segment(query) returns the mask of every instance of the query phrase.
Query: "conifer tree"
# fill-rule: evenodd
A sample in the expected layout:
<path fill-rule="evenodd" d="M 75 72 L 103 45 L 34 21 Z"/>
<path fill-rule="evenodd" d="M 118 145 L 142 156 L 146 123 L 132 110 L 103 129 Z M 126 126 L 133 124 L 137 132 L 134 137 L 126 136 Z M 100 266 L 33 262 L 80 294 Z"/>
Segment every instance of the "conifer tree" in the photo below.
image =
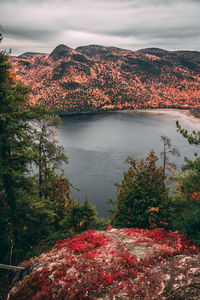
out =
<path fill-rule="evenodd" d="M 192 133 L 188 133 L 188 131 L 186 129 L 182 128 L 179 122 L 177 120 L 176 124 L 177 128 L 177 131 L 181 133 L 184 138 L 186 138 L 191 145 L 198 145 L 196 146 L 200 145 L 200 131 L 195 131 L 195 129 Z"/>
<path fill-rule="evenodd" d="M 29 104 L 29 95 L 30 89 L 24 86 L 16 80 L 15 76 L 11 69 L 8 56 L 4 53 L 0 53 L 0 192 L 0 203 L 1 207 L 0 216 L 0 237 L 1 241 L 0 245 L 1 259 L 1 263 L 12 263 L 20 261 L 28 248 L 36 244 L 45 235 L 49 234 L 56 222 L 56 225 L 64 215 L 65 202 L 69 199 L 69 181 L 54 171 L 59 168 L 63 161 L 67 163 L 67 158 L 63 152 L 63 148 L 57 145 L 57 143 L 54 139 L 54 126 L 59 123 L 58 118 L 50 115 L 44 107 Z M 41 181 L 39 185 L 39 190 L 34 176 L 30 172 L 32 166 L 34 162 L 39 166 Z M 55 188 L 60 198 L 58 202 L 55 196 Z M 41 197 L 37 196 L 41 193 Z"/>
<path fill-rule="evenodd" d="M 95 225 L 97 221 L 96 214 L 97 214 L 93 205 L 86 199 L 83 203 L 75 202 L 71 202 L 68 213 L 67 214 L 65 218 L 63 219 L 62 224 L 67 227 L 66 228 L 70 229 L 75 233 L 79 233 L 82 231 L 90 229 L 94 229 Z"/>
<path fill-rule="evenodd" d="M 200 158 L 196 152 L 195 154 L 196 158 L 193 162 L 191 159 L 185 158 L 185 165 L 182 166 L 182 171 L 175 177 L 176 183 L 172 205 L 173 203 L 172 218 L 172 224 L 174 228 L 183 231 L 188 237 L 192 239 L 196 242 L 200 244 Z M 189 143 L 198 147 L 200 144 L 200 131 L 194 131 L 190 134 L 186 129 L 182 128 L 177 120 L 177 130 L 181 133 L 183 137 L 187 139 Z"/>
<path fill-rule="evenodd" d="M 60 125 L 61 122 L 59 116 L 56 116 L 48 112 L 46 108 L 46 113 L 42 120 L 35 120 L 32 124 L 34 140 L 33 148 L 37 155 L 36 156 L 35 163 L 38 168 L 38 177 L 39 197 L 41 198 L 43 197 L 48 198 L 48 187 L 50 182 L 54 182 L 57 177 L 55 171 L 60 170 L 63 174 L 62 165 L 68 163 L 68 157 L 64 153 L 64 148 L 58 145 L 57 141 L 55 139 L 56 132 L 56 128 Z"/>
<path fill-rule="evenodd" d="M 153 150 L 148 155 L 146 159 L 141 159 L 139 162 L 135 159 L 131 157 L 126 158 L 126 162 L 130 164 L 130 168 L 124 174 L 123 179 L 121 184 L 117 184 L 117 207 L 114 214 L 113 222 L 114 226 L 121 227 L 134 227 L 143 228 L 168 227 L 168 207 L 169 203 L 168 190 L 165 185 L 165 176 L 162 167 L 156 167 L 156 162 L 158 159 Z"/>
<path fill-rule="evenodd" d="M 0 184 L 1 192 L 0 196 L 1 210 L 1 223 L 2 221 L 1 233 L 3 236 L 2 240 L 3 253 L 2 257 L 7 254 L 7 262 L 11 262 L 12 253 L 14 245 L 18 239 L 16 228 L 17 228 L 20 221 L 17 217 L 17 213 L 20 199 L 23 198 L 30 188 L 31 182 L 31 178 L 27 176 L 29 167 L 33 159 L 34 155 L 32 148 L 32 139 L 29 133 L 29 123 L 35 116 L 35 111 L 29 107 L 28 100 L 29 89 L 18 82 L 16 80 L 11 68 L 8 57 L 5 53 L 0 53 Z"/>

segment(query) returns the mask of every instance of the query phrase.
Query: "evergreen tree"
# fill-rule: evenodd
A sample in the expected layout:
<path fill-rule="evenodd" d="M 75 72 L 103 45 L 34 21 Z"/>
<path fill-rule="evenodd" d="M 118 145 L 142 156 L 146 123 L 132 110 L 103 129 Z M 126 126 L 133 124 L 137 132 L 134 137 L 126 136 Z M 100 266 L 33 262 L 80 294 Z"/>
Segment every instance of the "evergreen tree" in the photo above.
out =
<path fill-rule="evenodd" d="M 83 203 L 75 202 L 73 201 L 70 206 L 67 214 L 65 218 L 63 219 L 62 224 L 62 225 L 67 227 L 66 228 L 70 229 L 75 233 L 79 233 L 82 231 L 89 229 L 94 229 L 96 220 L 96 214 L 97 214 L 93 205 L 87 200 L 86 199 Z"/>
<path fill-rule="evenodd" d="M 99 218 L 97 217 L 97 213 L 94 206 L 86 199 L 83 203 L 72 201 L 71 202 L 67 213 L 65 217 L 61 222 L 61 224 L 64 228 L 69 230 L 74 234 L 79 233 L 86 230 L 91 229 L 105 230 L 108 226 L 110 224 L 109 220 L 103 218 Z"/>
<path fill-rule="evenodd" d="M 114 214 L 113 222 L 114 226 L 121 227 L 155 228 L 156 227 L 168 227 L 168 211 L 169 203 L 168 190 L 165 185 L 165 176 L 162 167 L 156 167 L 156 162 L 158 159 L 153 150 L 148 155 L 146 159 L 141 159 L 139 162 L 132 157 L 128 157 L 125 161 L 131 165 L 128 171 L 124 173 L 124 176 L 121 184 L 117 184 L 117 207 Z"/>
<path fill-rule="evenodd" d="M 185 158 L 186 163 L 183 167 L 181 172 L 175 176 L 176 184 L 174 192 L 174 195 L 172 200 L 173 208 L 171 215 L 172 223 L 173 228 L 177 230 L 177 229 L 183 232 L 190 238 L 199 243 L 200 243 L 200 158 L 198 158 L 194 161 L 188 160 L 190 159 Z"/>
<path fill-rule="evenodd" d="M 58 145 L 54 138 L 55 126 L 59 124 L 59 119 L 46 112 L 44 107 L 29 104 L 29 88 L 25 87 L 19 82 L 17 82 L 11 68 L 8 56 L 4 53 L 0 53 L 0 191 L 0 202 L 1 206 L 0 217 L 0 236 L 1 240 L 0 249 L 2 263 L 16 263 L 23 259 L 27 249 L 37 244 L 43 237 L 48 235 L 55 231 L 61 219 L 65 216 L 66 210 L 65 204 L 69 199 L 69 189 L 70 185 L 67 179 L 55 172 L 60 168 L 63 162 L 67 162 L 67 158 L 63 152 L 63 148 Z M 35 175 L 34 177 L 30 172 L 31 168 L 34 162 L 39 166 L 39 185 Z M 57 193 L 59 200 L 56 197 Z"/>
<path fill-rule="evenodd" d="M 48 196 L 48 187 L 50 182 L 54 182 L 56 175 L 55 171 L 62 170 L 62 163 L 68 164 L 68 159 L 64 152 L 64 148 L 58 145 L 55 139 L 56 132 L 56 128 L 60 125 L 60 120 L 59 116 L 55 116 L 47 112 L 42 120 L 36 121 L 32 124 L 34 140 L 34 147 L 33 145 L 34 150 L 37 154 L 36 156 L 35 163 L 39 170 L 38 175 L 39 198 L 45 197 L 46 199 Z"/>
<path fill-rule="evenodd" d="M 0 52 L 0 184 L 1 192 L 0 196 L 1 210 L 1 258 L 5 257 L 5 262 L 11 263 L 13 248 L 19 239 L 17 229 L 20 221 L 17 215 L 20 199 L 24 199 L 31 189 L 32 181 L 28 174 L 29 168 L 34 156 L 34 152 L 32 150 L 32 139 L 29 133 L 30 125 L 29 121 L 35 118 L 35 110 L 29 106 L 28 99 L 29 89 L 17 82 L 14 75 L 11 70 L 11 67 L 6 54 Z"/>
<path fill-rule="evenodd" d="M 199 146 L 200 144 L 200 131 L 195 131 L 195 129 L 192 133 L 188 133 L 188 131 L 186 129 L 182 128 L 178 121 L 176 122 L 177 130 L 177 131 L 181 133 L 184 138 L 186 138 L 191 145 L 195 145 Z"/>
<path fill-rule="evenodd" d="M 61 175 L 54 174 L 54 175 L 48 183 L 47 186 L 47 194 L 51 204 L 51 206 L 56 215 L 55 216 L 55 220 L 54 225 L 58 230 L 61 220 L 65 217 L 68 212 L 70 204 L 71 204 L 72 200 L 70 196 L 70 188 L 71 184 L 69 183 L 68 179 Z"/>
<path fill-rule="evenodd" d="M 200 158 L 198 157 L 193 161 L 185 157 L 186 164 L 182 166 L 182 172 L 175 176 L 176 184 L 173 200 L 172 220 L 172 224 L 174 229 L 178 229 L 182 231 L 196 242 L 200 243 Z M 177 120 L 177 130 L 181 133 L 183 137 L 187 139 L 189 143 L 198 146 L 200 145 L 200 131 L 193 131 L 193 133 L 188 133 L 188 131 L 180 126 L 179 122 Z M 195 155 L 198 156 L 197 152 Z"/>

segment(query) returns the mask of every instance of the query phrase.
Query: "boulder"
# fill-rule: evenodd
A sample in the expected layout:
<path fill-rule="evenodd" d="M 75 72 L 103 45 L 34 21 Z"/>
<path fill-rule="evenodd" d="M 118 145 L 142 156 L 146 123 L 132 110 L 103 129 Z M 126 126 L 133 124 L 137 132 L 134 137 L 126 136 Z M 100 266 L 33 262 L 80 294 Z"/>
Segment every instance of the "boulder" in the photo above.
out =
<path fill-rule="evenodd" d="M 188 240 L 184 235 L 177 232 L 167 232 L 162 229 L 145 230 L 143 229 L 118 229 L 110 228 L 105 231 L 88 230 L 71 239 L 60 240 L 56 244 L 48 253 L 43 254 L 36 258 L 32 258 L 28 263 L 31 267 L 31 272 L 29 272 L 19 281 L 14 285 L 8 296 L 7 300 L 18 299 L 96 299 L 100 300 L 109 299 L 140 299 L 144 300 L 157 299 L 185 299 L 190 300 L 200 299 L 200 260 L 199 247 Z"/>

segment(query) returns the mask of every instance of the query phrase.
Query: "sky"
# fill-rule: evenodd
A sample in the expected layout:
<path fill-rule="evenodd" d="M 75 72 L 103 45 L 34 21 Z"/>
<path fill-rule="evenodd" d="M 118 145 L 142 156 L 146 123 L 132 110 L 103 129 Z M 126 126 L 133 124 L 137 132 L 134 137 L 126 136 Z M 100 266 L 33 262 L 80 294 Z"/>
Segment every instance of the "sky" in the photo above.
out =
<path fill-rule="evenodd" d="M 94 44 L 119 47 L 135 51 L 139 49 L 155 47 L 170 50 L 195 50 L 200 51 L 200 0 L 0 0 L 0 31 L 3 35 L 3 40 L 0 46 L 0 50 L 11 49 L 14 56 L 28 51 L 50 53 L 58 44 L 64 44 L 70 47 L 74 48 L 85 45 Z"/>

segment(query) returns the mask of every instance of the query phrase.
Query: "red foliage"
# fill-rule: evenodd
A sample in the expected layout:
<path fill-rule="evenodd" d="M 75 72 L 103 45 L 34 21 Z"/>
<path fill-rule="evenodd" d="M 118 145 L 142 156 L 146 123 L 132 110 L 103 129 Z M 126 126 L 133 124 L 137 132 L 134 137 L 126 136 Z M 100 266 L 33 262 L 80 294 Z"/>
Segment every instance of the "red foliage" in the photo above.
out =
<path fill-rule="evenodd" d="M 121 293 L 127 295 L 131 298 L 136 299 L 143 299 L 145 295 L 151 298 L 160 288 L 160 280 L 156 274 L 151 271 L 153 266 L 164 261 L 169 257 L 179 254 L 188 253 L 198 253 L 200 249 L 196 246 L 183 235 L 176 232 L 167 232 L 162 229 L 147 230 L 139 229 L 110 229 L 103 233 L 92 230 L 81 233 L 74 238 L 58 241 L 55 247 L 48 253 L 39 257 L 41 264 L 14 289 L 10 294 L 10 299 L 70 299 L 93 299 L 107 295 L 113 296 Z M 130 249 L 140 243 L 147 243 L 155 246 L 155 251 L 140 260 Z"/>
<path fill-rule="evenodd" d="M 51 56 L 45 55 L 36 55 L 24 57 L 11 57 L 13 68 L 17 74 L 18 79 L 22 80 L 25 84 L 32 87 L 32 93 L 30 96 L 30 102 L 42 102 L 48 105 L 53 111 L 62 112 L 101 111 L 121 109 L 150 108 L 200 108 L 199 79 L 199 73 L 181 62 L 183 59 L 182 54 L 166 52 L 162 53 L 162 57 L 138 51 L 134 52 L 126 50 L 119 49 L 117 53 L 111 48 L 105 48 L 105 55 L 85 56 L 86 59 L 84 63 L 73 59 L 75 54 L 80 56 L 81 52 L 72 49 L 66 56 L 55 60 Z M 192 56 L 185 53 L 186 59 L 197 67 L 198 54 L 193 53 Z M 114 60 L 110 57 L 115 57 Z"/>
<path fill-rule="evenodd" d="M 65 240 L 57 241 L 57 243 L 55 247 L 56 249 L 60 249 L 64 247 L 74 251 L 79 254 L 81 253 L 83 254 L 93 250 L 104 245 L 107 241 L 108 243 L 110 239 L 105 235 L 99 234 L 96 233 L 95 230 L 89 230 L 85 232 L 84 232 L 79 235 L 78 235 L 72 239 L 69 238 Z"/>
<path fill-rule="evenodd" d="M 194 200 L 199 204 L 200 204 L 200 192 L 194 192 L 192 195 L 191 199 Z"/>

